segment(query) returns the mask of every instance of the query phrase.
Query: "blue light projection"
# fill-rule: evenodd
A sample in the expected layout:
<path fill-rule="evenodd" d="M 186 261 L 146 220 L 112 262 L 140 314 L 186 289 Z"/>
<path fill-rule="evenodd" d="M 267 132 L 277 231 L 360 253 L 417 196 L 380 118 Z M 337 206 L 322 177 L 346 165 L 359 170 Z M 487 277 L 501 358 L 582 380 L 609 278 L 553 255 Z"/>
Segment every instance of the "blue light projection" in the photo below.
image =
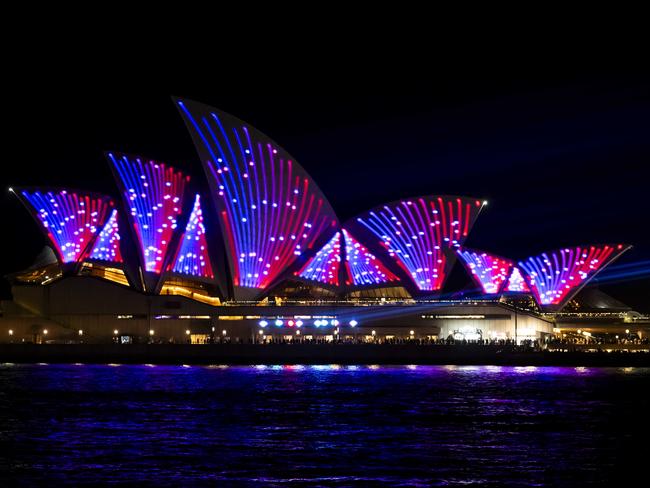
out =
<path fill-rule="evenodd" d="M 551 306 L 563 307 L 597 272 L 605 267 L 618 257 L 630 247 L 622 244 L 610 245 L 566 248 L 531 257 L 524 261 L 519 263 L 520 268 L 524 271 L 530 288 L 539 304 L 543 306 Z"/>
<path fill-rule="evenodd" d="M 458 253 L 461 260 L 470 273 L 475 282 L 480 286 L 485 294 L 498 294 L 506 280 L 513 266 L 512 261 L 484 252 L 466 249 L 460 250 L 459 248 Z"/>
<path fill-rule="evenodd" d="M 378 238 L 380 243 L 411 278 L 419 290 L 428 291 L 436 291 L 441 289 L 455 258 L 455 253 L 448 256 L 445 250 L 459 248 L 468 234 L 482 206 L 480 201 L 467 198 L 439 196 L 426 196 L 394 202 L 368 212 L 357 218 L 357 222 L 362 225 Z"/>
<path fill-rule="evenodd" d="M 352 280 L 352 284 L 356 286 L 371 285 L 378 285 L 400 280 L 375 256 L 369 252 L 367 248 L 363 246 L 345 229 L 342 229 L 346 245 L 346 266 L 348 273 Z"/>
<path fill-rule="evenodd" d="M 108 158 L 115 167 L 118 183 L 122 190 L 125 205 L 129 211 L 128 215 L 136 232 L 146 271 L 160 273 L 172 238 L 177 226 L 177 218 L 181 214 L 184 194 L 189 177 L 174 168 L 163 163 L 122 155 L 108 154 Z"/>
<path fill-rule="evenodd" d="M 304 251 L 312 248 L 317 238 L 327 229 L 337 226 L 337 220 L 333 210 L 320 190 L 302 167 L 285 151 L 266 136 L 238 119 L 210 107 L 188 101 L 178 101 L 178 106 L 194 139 L 213 193 L 225 239 L 235 286 L 263 289 L 268 286 L 280 273 L 293 264 Z"/>
<path fill-rule="evenodd" d="M 297 274 L 303 278 L 335 286 L 339 286 L 339 280 L 338 276 L 341 259 L 341 253 L 340 232 L 336 232 L 334 236 L 310 259 Z"/>
<path fill-rule="evenodd" d="M 41 223 L 44 231 L 51 242 L 59 259 L 64 263 L 70 263 L 79 262 L 86 258 L 99 231 L 105 224 L 113 204 L 111 200 L 105 197 L 94 197 L 64 190 L 46 192 L 23 190 L 21 195 L 30 208 L 37 221 Z"/>
<path fill-rule="evenodd" d="M 214 278 L 211 262 L 209 258 L 207 241 L 205 233 L 205 229 L 200 201 L 200 195 L 196 194 L 193 209 L 186 227 L 176 259 L 172 269 L 173 272 L 206 278 Z"/>
<path fill-rule="evenodd" d="M 123 262 L 120 246 L 120 237 L 117 216 L 117 210 L 114 208 L 106 224 L 99 234 L 97 238 L 88 259 L 119 263 Z"/>

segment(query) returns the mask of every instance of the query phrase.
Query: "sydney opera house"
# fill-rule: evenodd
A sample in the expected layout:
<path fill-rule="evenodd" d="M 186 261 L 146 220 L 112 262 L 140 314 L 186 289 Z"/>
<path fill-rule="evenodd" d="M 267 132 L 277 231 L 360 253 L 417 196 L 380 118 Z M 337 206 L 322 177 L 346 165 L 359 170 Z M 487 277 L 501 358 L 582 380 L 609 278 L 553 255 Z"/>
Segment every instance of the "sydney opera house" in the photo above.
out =
<path fill-rule="evenodd" d="M 575 305 L 579 290 L 630 247 L 620 243 L 579 245 L 553 250 L 519 261 L 463 246 L 487 202 L 466 196 L 426 195 L 380 204 L 342 223 L 327 199 L 303 167 L 275 142 L 240 119 L 194 101 L 174 100 L 194 140 L 205 175 L 189 175 L 165 163 L 134 155 L 112 152 L 105 154 L 116 182 L 113 196 L 62 188 L 11 188 L 47 238 L 47 246 L 29 269 L 8 276 L 14 299 L 2 302 L 0 341 L 55 342 L 185 342 L 298 340 L 345 340 L 378 341 L 414 338 L 449 338 L 473 340 L 537 340 L 553 334 L 558 314 Z M 444 286 L 456 262 L 464 267 L 473 289 L 455 293 Z"/>

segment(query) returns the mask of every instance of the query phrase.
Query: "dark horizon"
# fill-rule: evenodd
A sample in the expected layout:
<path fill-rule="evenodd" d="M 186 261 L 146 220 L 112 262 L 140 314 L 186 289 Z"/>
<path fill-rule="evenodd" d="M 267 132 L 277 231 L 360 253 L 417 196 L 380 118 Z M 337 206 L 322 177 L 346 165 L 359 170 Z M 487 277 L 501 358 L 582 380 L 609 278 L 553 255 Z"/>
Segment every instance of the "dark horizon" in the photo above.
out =
<path fill-rule="evenodd" d="M 204 178 L 200 162 L 181 118 L 171 101 L 171 94 L 213 105 L 257 127 L 290 152 L 315 179 L 342 221 L 378 204 L 420 194 L 457 194 L 489 200 L 465 244 L 517 260 L 565 246 L 606 242 L 631 244 L 635 247 L 601 275 L 602 290 L 640 311 L 650 312 L 650 253 L 648 180 L 646 168 L 650 159 L 650 98 L 648 78 L 637 74 L 601 75 L 574 75 L 565 79 L 505 80 L 448 82 L 411 91 L 399 87 L 382 95 L 347 93 L 300 95 L 270 90 L 233 95 L 230 91 L 154 93 L 101 93 L 85 98 L 48 94 L 8 100 L 9 115 L 17 129 L 6 143 L 9 162 L 3 170 L 3 186 L 67 186 L 119 196 L 102 152 L 109 150 L 134 153 L 168 162 L 190 172 L 194 178 Z M 6 220 L 5 252 L 0 271 L 3 275 L 27 268 L 47 241 L 20 203 L 5 191 L 1 202 Z M 449 282 L 458 288 L 470 281 L 458 264 Z M 613 281 L 618 269 L 642 270 L 634 279 Z M 1 295 L 7 297 L 9 288 L 3 279 Z"/>

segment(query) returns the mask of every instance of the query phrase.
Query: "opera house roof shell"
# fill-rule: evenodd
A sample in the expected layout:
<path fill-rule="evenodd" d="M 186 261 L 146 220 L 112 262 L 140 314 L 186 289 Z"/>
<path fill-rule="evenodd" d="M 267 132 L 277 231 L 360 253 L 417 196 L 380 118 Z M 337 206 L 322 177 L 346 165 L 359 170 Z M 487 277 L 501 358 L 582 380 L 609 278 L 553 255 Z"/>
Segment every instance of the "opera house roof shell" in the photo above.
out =
<path fill-rule="evenodd" d="M 173 99 L 191 135 L 203 167 L 205 179 L 192 176 L 164 162 L 133 155 L 112 152 L 105 154 L 116 181 L 116 197 L 68 189 L 40 188 L 16 188 L 12 190 L 27 207 L 48 240 L 65 275 L 77 275 L 84 266 L 93 263 L 123 272 L 124 284 L 147 293 L 159 293 L 169 280 L 202 283 L 222 298 L 236 300 L 260 300 L 289 282 L 319 288 L 337 297 L 356 290 L 398 287 L 413 298 L 441 294 L 455 261 L 460 260 L 475 284 L 479 295 L 530 294 L 543 310 L 560 310 L 589 281 L 631 246 L 616 244 L 565 247 L 519 261 L 463 246 L 486 202 L 466 196 L 428 195 L 405 198 L 373 207 L 342 224 L 329 201 L 308 173 L 288 152 L 256 128 L 224 112 L 190 100 Z"/>

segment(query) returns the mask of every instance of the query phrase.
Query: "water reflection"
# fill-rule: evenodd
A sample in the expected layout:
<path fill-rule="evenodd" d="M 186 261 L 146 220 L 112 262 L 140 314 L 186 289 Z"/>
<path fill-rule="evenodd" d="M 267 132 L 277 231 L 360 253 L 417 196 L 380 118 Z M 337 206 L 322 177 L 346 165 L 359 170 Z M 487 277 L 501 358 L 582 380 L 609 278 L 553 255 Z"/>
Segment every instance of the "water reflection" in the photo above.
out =
<path fill-rule="evenodd" d="M 169 485 L 208 484 L 237 485 L 246 484 L 339 486 L 448 485 L 472 484 L 500 486 L 556 485 L 565 486 L 600 484 L 643 469 L 644 450 L 634 446 L 646 442 L 650 433 L 645 416 L 650 404 L 643 392 L 649 388 L 650 370 L 642 368 L 567 368 L 478 366 L 278 365 L 182 367 L 150 364 L 137 366 L 77 365 L 0 365 L 0 431 L 3 450 L 2 467 L 3 485 L 119 483 Z"/>
<path fill-rule="evenodd" d="M 517 373 L 522 373 L 524 374 L 529 373 L 533 373 L 537 371 L 537 367 L 533 366 L 517 366 L 512 369 Z"/>

